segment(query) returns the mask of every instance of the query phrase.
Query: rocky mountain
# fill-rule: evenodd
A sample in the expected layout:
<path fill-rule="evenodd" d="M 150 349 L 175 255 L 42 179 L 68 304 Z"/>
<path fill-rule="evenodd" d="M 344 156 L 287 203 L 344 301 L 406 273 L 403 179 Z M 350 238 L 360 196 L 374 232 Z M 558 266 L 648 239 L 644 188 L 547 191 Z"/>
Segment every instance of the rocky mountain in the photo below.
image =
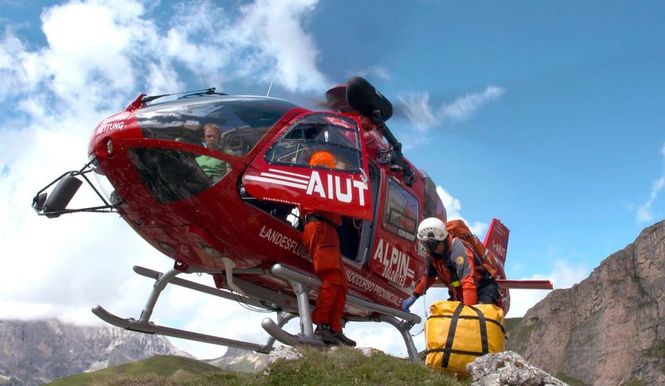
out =
<path fill-rule="evenodd" d="M 218 358 L 204 361 L 224 370 L 251 373 L 257 372 L 263 370 L 268 364 L 269 355 L 254 352 L 237 348 L 229 347 L 224 355 Z"/>
<path fill-rule="evenodd" d="M 150 357 L 154 355 L 169 355 L 192 356 L 175 348 L 166 338 L 162 337 L 129 331 L 110 326 L 77 326 L 63 323 L 54 319 L 29 321 L 11 320 L 0 320 L 0 384 L 23 385 L 38 385 L 65 376 L 99 369 Z"/>
<path fill-rule="evenodd" d="M 526 313 L 518 325 L 512 332 L 506 348 L 519 353 L 532 364 L 572 384 L 599 385 L 665 385 L 665 220 L 644 229 L 635 241 L 624 249 L 609 256 L 593 271 L 589 277 L 571 288 L 555 290 Z"/>

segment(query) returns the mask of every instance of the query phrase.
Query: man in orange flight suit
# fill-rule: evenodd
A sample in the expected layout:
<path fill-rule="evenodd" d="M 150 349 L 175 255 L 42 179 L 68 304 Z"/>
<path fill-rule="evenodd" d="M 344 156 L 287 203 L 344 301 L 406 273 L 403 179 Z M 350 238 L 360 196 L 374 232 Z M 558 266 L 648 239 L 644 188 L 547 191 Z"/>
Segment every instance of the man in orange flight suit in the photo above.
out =
<path fill-rule="evenodd" d="M 499 299 L 499 288 L 495 280 L 478 262 L 471 247 L 467 245 L 460 239 L 450 237 L 444 223 L 440 219 L 432 217 L 422 221 L 418 229 L 418 239 L 424 244 L 431 257 L 427 273 L 420 281 L 414 290 L 413 294 L 402 302 L 403 310 L 408 311 L 418 297 L 422 296 L 435 281 L 438 276 L 449 289 L 450 299 L 460 301 L 467 305 L 474 305 L 480 303 L 489 303 L 498 305 Z"/>
<path fill-rule="evenodd" d="M 339 236 L 337 232 L 336 226 L 341 225 L 341 218 L 339 214 L 302 207 L 302 213 L 304 217 L 303 244 L 310 254 L 313 260 L 315 274 L 322 280 L 312 317 L 312 321 L 318 325 L 314 333 L 326 344 L 341 344 L 355 347 L 356 342 L 345 336 L 342 332 L 342 319 L 348 286 L 341 257 Z M 333 168 L 337 167 L 335 157 L 327 151 L 317 151 L 310 157 L 309 166 Z"/>

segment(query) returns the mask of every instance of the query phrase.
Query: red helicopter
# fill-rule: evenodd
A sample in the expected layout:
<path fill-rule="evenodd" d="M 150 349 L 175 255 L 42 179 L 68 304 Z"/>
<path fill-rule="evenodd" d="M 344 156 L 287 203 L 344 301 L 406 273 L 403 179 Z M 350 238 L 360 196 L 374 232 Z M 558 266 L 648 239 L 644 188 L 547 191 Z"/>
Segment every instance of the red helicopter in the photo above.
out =
<path fill-rule="evenodd" d="M 349 290 L 344 316 L 347 322 L 385 322 L 395 327 L 403 337 L 410 358 L 417 361 L 417 351 L 409 332 L 422 318 L 399 308 L 402 300 L 409 296 L 427 267 L 427 255 L 416 239 L 417 224 L 424 218 L 435 216 L 445 220 L 447 215 L 433 180 L 403 157 L 400 144 L 385 123 L 393 114 L 392 104 L 365 79 L 357 76 L 325 93 L 330 111 L 311 111 L 284 100 L 260 96 L 237 96 L 217 93 L 212 89 L 189 93 L 164 101 L 168 95 L 147 96 L 142 93 L 123 111 L 101 121 L 93 131 L 88 150 L 89 160 L 80 170 L 66 172 L 37 193 L 32 203 L 37 213 L 51 218 L 73 212 L 116 212 L 151 245 L 175 261 L 173 270 L 163 273 L 136 266 L 135 273 L 157 280 L 139 319 L 117 317 L 99 305 L 92 310 L 100 319 L 122 328 L 235 347 L 267 353 L 277 340 L 289 345 L 303 344 L 322 345 L 313 334 L 310 309 L 320 284 L 301 239 L 300 205 L 341 214 L 344 219 L 339 231 Z M 157 325 L 150 321 L 157 300 L 168 283 L 276 312 L 278 321 L 266 317 L 261 326 L 272 336 L 264 345 Z M 494 218 L 484 241 L 489 253 L 500 268 L 501 306 L 506 313 L 510 306 L 509 288 L 552 289 L 552 284 L 547 280 L 507 281 L 504 270 L 509 230 Z M 104 205 L 75 209 L 66 208 L 85 179 Z M 337 167 L 309 166 L 309 156 L 322 149 L 336 155 Z M 204 147 L 205 126 L 213 123 L 219 131 L 221 147 Z M 206 273 L 213 277 L 214 287 L 178 278 L 181 273 Z M 297 315 L 300 319 L 300 334 L 291 334 L 282 327 Z M 111 190 L 101 192 L 89 178 L 91 174 Z M 212 174 L 209 165 L 218 169 Z"/>

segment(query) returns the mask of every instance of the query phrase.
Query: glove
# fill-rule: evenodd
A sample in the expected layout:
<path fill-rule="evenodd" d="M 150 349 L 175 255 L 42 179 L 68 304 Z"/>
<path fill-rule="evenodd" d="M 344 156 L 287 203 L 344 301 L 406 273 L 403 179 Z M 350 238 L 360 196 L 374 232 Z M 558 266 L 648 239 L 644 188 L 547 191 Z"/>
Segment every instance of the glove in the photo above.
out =
<path fill-rule="evenodd" d="M 403 300 L 401 304 L 402 308 L 405 312 L 409 312 L 410 307 L 413 305 L 418 298 L 420 296 L 416 295 L 413 295 Z"/>

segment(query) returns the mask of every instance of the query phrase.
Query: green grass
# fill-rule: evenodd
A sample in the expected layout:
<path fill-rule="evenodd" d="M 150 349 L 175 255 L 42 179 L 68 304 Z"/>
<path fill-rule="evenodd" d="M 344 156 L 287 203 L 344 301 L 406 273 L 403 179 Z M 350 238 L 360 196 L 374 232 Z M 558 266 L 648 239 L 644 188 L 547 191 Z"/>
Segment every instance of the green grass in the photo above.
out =
<path fill-rule="evenodd" d="M 140 386 L 151 385 L 168 386 L 235 385 L 242 386 L 267 385 L 429 385 L 457 386 L 470 384 L 468 380 L 459 380 L 453 376 L 431 370 L 421 364 L 379 353 L 367 358 L 359 350 L 343 347 L 333 351 L 324 351 L 314 348 L 305 347 L 299 349 L 305 357 L 301 360 L 276 362 L 263 373 L 250 374 L 227 372 L 199 361 L 178 357 L 155 357 L 138 362 L 56 380 L 52 385 L 129 385 Z"/>
<path fill-rule="evenodd" d="M 175 385 L 194 376 L 211 372 L 219 372 L 218 368 L 203 362 L 188 358 L 173 356 L 155 356 L 148 359 L 101 370 L 95 372 L 76 375 L 55 380 L 51 385 L 65 385 L 69 386 L 130 384 L 135 385 Z"/>
<path fill-rule="evenodd" d="M 312 348 L 303 348 L 304 360 L 294 361 L 281 361 L 272 366 L 269 373 L 260 384 L 281 385 L 376 385 L 420 385 L 424 384 L 441 385 L 467 385 L 467 381 L 461 381 L 449 375 L 429 369 L 421 364 L 379 353 L 366 357 L 358 350 L 343 347 L 333 352 L 327 352 Z"/>

